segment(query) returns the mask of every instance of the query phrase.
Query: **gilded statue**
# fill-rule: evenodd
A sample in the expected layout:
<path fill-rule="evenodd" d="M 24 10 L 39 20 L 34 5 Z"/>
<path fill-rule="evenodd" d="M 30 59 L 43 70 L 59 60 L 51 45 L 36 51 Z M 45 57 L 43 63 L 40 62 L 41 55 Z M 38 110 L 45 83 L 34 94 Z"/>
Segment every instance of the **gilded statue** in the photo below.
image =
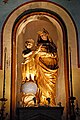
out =
<path fill-rule="evenodd" d="M 29 101 L 25 101 L 27 102 L 26 106 L 34 106 L 33 100 L 36 100 L 36 106 L 54 106 L 56 105 L 55 101 L 56 93 L 56 82 L 58 75 L 58 57 L 57 48 L 52 39 L 50 38 L 49 33 L 47 30 L 43 29 L 42 31 L 38 31 L 38 37 L 36 45 L 34 42 L 36 41 L 30 39 L 27 41 L 25 43 L 27 47 L 26 48 L 22 53 L 22 54 L 24 58 L 24 62 L 22 64 L 22 83 L 24 84 L 29 81 L 35 83 L 37 85 L 37 89 L 35 94 L 33 96 L 33 93 L 31 98 L 29 95 L 32 95 L 26 93 L 24 96 L 30 97 L 30 99 Z M 35 49 L 32 49 L 32 46 L 35 46 Z M 23 92 L 24 94 L 24 91 Z"/>

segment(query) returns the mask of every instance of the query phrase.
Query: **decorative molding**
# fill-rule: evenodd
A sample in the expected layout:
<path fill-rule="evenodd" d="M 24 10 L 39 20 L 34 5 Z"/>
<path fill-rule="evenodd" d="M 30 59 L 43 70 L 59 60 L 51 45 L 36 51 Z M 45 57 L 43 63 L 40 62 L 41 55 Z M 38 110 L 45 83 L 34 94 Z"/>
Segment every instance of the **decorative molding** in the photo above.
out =
<path fill-rule="evenodd" d="M 46 1 L 40 0 L 39 1 L 35 0 L 36 1 L 26 2 L 26 3 L 21 5 L 18 7 L 13 11 L 11 13 L 7 18 L 3 26 L 2 32 L 3 48 L 4 49 L 6 45 L 8 48 L 8 54 L 10 58 L 10 63 L 11 61 L 9 68 L 11 70 L 12 70 L 10 73 L 8 81 L 10 80 L 11 83 L 11 87 L 9 88 L 11 91 L 10 90 L 11 99 L 11 103 L 10 101 L 11 107 L 11 114 L 12 116 L 15 112 L 16 106 L 16 84 L 15 86 L 16 80 L 16 72 L 15 74 L 16 70 L 16 59 L 15 61 L 16 57 L 16 45 L 15 34 L 13 40 L 12 38 L 12 29 L 14 24 L 18 17 L 24 13 L 26 11 L 34 9 L 32 10 L 38 10 L 39 7 L 40 9 L 40 11 L 36 11 L 36 13 L 38 13 L 42 10 L 41 9 L 52 11 L 52 13 L 49 13 L 49 14 L 56 13 L 58 15 L 58 16 L 52 15 L 53 16 L 55 16 L 58 20 L 61 24 L 61 22 L 58 17 L 59 16 L 64 21 L 65 25 L 67 29 L 67 33 L 66 35 L 64 29 L 63 32 L 64 36 L 63 34 L 64 39 L 66 36 L 66 40 L 63 41 L 64 49 L 64 59 L 65 63 L 64 63 L 65 79 L 64 77 L 65 81 L 66 101 L 66 106 L 68 109 L 69 95 L 69 80 L 68 76 L 69 78 L 68 67 L 68 45 L 67 45 L 69 42 L 70 47 L 74 48 L 73 50 L 73 54 L 74 54 L 72 59 L 73 61 L 73 65 L 74 63 L 77 67 L 77 52 L 76 47 L 77 49 L 77 44 L 76 40 L 77 38 L 75 26 L 71 16 L 63 7 L 57 4 L 56 4 L 53 2 Z M 46 12 L 46 15 L 48 15 L 48 13 L 46 11 L 43 11 L 44 14 Z M 17 21 L 17 23 L 20 22 L 21 18 Z M 28 13 L 29 16 L 32 14 Z M 16 28 L 14 32 L 16 33 Z M 6 28 L 10 27 L 9 28 L 9 29 Z M 14 51 L 11 50 L 15 49 L 14 50 Z M 64 27 L 63 24 L 62 26 Z M 74 44 L 71 43 L 73 42 Z M 5 44 L 8 43 L 10 44 Z M 74 47 L 75 44 L 75 49 Z M 72 35 L 73 33 L 73 37 Z M 12 86 L 12 90 L 11 89 Z M 12 64 L 13 63 L 15 64 Z"/>
<path fill-rule="evenodd" d="M 8 0 L 3 0 L 4 4 L 8 3 Z"/>

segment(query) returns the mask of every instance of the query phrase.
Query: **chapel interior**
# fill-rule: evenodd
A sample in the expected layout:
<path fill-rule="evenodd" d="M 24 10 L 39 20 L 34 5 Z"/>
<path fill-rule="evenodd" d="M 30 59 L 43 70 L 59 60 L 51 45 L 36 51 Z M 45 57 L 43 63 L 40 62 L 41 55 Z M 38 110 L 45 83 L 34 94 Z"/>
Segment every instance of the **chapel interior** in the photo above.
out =
<path fill-rule="evenodd" d="M 79 77 L 80 69 L 79 47 L 78 30 L 76 24 L 69 12 L 66 8 L 62 7 L 59 3 L 55 2 L 52 0 L 50 1 L 46 0 L 42 1 L 42 0 L 36 1 L 38 0 L 31 0 L 33 1 L 28 0 L 11 11 L 9 15 L 8 14 L 5 21 L 4 21 L 2 26 L 0 40 L 1 40 L 0 65 L 0 80 L 1 84 L 0 89 L 0 120 L 23 120 L 21 119 L 28 120 L 80 120 L 80 102 L 79 87 L 80 87 L 79 83 L 80 75 Z M 9 0 L 2 1 L 2 5 L 9 5 Z M 73 1 L 71 0 L 66 0 L 68 3 Z"/>

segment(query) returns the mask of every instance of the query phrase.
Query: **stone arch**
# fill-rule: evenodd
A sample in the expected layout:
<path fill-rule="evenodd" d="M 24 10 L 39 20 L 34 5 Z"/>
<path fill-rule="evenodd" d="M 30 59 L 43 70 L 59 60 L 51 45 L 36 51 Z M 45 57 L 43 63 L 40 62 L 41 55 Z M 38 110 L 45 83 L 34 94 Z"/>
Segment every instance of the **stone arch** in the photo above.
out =
<path fill-rule="evenodd" d="M 63 54 L 63 58 L 64 62 L 63 69 L 64 73 L 63 77 L 65 80 L 65 87 L 62 89 L 66 91 L 64 94 L 66 93 L 66 99 L 65 103 L 66 105 L 66 109 L 70 110 L 69 109 L 69 74 L 68 57 L 68 48 L 71 47 L 72 49 L 72 54 L 74 53 L 73 59 L 73 63 L 76 67 L 77 65 L 77 42 L 76 29 L 73 21 L 69 13 L 62 7 L 57 4 L 53 3 L 54 2 L 44 1 L 35 1 L 33 2 L 28 2 L 22 5 L 17 8 L 11 13 L 7 19 L 4 24 L 2 33 L 3 35 L 3 53 L 4 55 L 4 50 L 6 46 L 7 48 L 8 60 L 10 64 L 8 66 L 7 72 L 9 72 L 9 74 L 6 78 L 11 86 L 8 87 L 9 94 L 7 95 L 9 100 L 10 100 L 9 105 L 11 109 L 11 116 L 14 116 L 16 107 L 16 35 L 17 29 L 26 18 L 30 18 L 30 16 L 38 15 L 42 15 L 41 14 L 48 18 L 56 27 L 57 28 L 60 39 L 62 39 L 62 42 L 61 42 L 63 49 L 62 47 Z M 74 49 L 74 45 L 76 45 L 76 46 Z M 72 43 L 74 40 L 74 44 Z M 34 21 L 33 18 L 32 21 Z M 11 87 L 11 92 L 10 90 Z M 62 99 L 61 97 L 60 100 Z M 58 25 L 58 28 L 57 27 Z M 58 29 L 59 28 L 59 31 Z M 4 58 L 3 59 L 4 61 Z M 10 112 L 10 109 L 9 110 Z"/>

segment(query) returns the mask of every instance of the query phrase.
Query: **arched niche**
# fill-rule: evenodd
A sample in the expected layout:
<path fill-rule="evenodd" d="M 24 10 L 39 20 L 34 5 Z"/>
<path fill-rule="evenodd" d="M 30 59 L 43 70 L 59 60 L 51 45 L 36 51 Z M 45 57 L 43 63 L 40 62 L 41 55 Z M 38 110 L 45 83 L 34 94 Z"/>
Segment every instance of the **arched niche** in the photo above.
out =
<path fill-rule="evenodd" d="M 20 67 L 23 60 L 24 61 L 22 56 L 22 52 L 24 48 L 25 44 L 25 42 L 27 39 L 31 39 L 32 38 L 35 42 L 35 43 L 37 42 L 37 38 L 38 36 L 37 32 L 43 29 L 44 28 L 49 31 L 49 34 L 53 41 L 56 45 L 58 49 L 59 63 L 59 67 L 62 69 L 59 69 L 59 78 L 57 79 L 63 79 L 64 76 L 60 74 L 62 74 L 61 71 L 63 71 L 63 64 L 62 64 L 64 60 L 62 60 L 63 58 L 63 48 L 62 41 L 63 39 L 61 26 L 59 24 L 54 18 L 49 16 L 49 15 L 40 12 L 36 12 L 36 14 L 30 15 L 30 17 L 24 19 L 26 20 L 22 20 L 21 24 L 20 22 L 18 26 L 16 25 L 17 26 L 13 33 L 13 36 L 15 36 L 14 41 L 16 38 L 17 49 L 16 53 L 17 53 L 17 77 L 16 75 L 18 86 L 17 84 L 18 91 L 20 90 L 21 80 L 21 71 Z M 19 98 L 21 96 L 17 95 L 17 96 L 19 99 L 17 100 L 20 101 L 20 98 Z M 56 98 L 58 99 L 58 94 Z M 57 90 L 58 92 L 58 88 L 60 87 L 56 86 L 58 87 Z M 42 8 L 41 10 L 43 10 Z M 14 25 L 15 27 L 15 24 Z M 19 93 L 20 95 L 20 92 Z"/>
<path fill-rule="evenodd" d="M 52 2 L 44 1 L 35 1 L 33 2 L 28 2 L 20 6 L 13 11 L 8 17 L 4 24 L 2 32 L 3 36 L 2 35 L 3 43 L 3 57 L 4 55 L 4 50 L 6 46 L 7 48 L 7 55 L 8 63 L 6 71 L 7 73 L 6 77 L 7 83 L 7 85 L 6 94 L 8 90 L 8 92 L 7 96 L 9 101 L 8 104 L 9 108 L 8 111 L 12 110 L 11 111 L 11 118 L 13 115 L 13 119 L 14 117 L 16 108 L 18 105 L 19 97 L 19 93 L 20 83 L 18 72 L 20 73 L 19 69 L 18 69 L 20 64 L 22 60 L 21 56 L 18 56 L 18 51 L 20 54 L 23 49 L 24 43 L 26 38 L 29 37 L 33 37 L 35 40 L 37 35 L 37 33 L 36 35 L 37 30 L 41 29 L 42 24 L 49 32 L 55 44 L 57 45 L 59 58 L 59 67 L 60 65 L 59 71 L 59 75 L 57 83 L 57 93 L 56 102 L 62 102 L 62 103 L 65 108 L 67 115 L 69 112 L 69 100 L 68 98 L 70 97 L 69 88 L 69 72 L 68 53 L 69 53 L 68 48 L 71 47 L 72 49 L 72 54 L 74 54 L 73 59 L 73 61 L 72 61 L 75 66 L 77 66 L 77 42 L 76 31 L 74 23 L 71 17 L 67 11 L 62 7 Z M 30 33 L 29 35 L 29 31 L 31 32 L 32 30 L 32 34 Z M 35 25 L 35 28 L 31 26 Z M 40 25 L 38 28 L 37 25 Z M 4 56 L 3 59 L 4 61 Z M 47 27 L 46 25 L 47 23 Z M 24 34 L 25 32 L 25 36 Z"/>

